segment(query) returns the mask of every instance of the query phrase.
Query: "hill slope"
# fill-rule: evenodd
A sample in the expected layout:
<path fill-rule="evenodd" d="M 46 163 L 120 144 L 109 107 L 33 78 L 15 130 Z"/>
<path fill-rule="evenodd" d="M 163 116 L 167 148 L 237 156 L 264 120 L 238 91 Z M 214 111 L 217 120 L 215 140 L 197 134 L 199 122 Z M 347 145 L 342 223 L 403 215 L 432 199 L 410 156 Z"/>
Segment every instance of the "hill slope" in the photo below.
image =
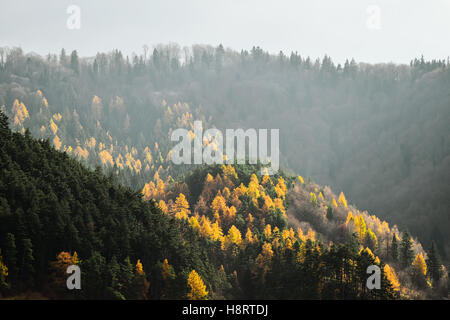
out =
<path fill-rule="evenodd" d="M 200 243 L 199 238 L 191 229 L 183 224 L 174 223 L 173 219 L 164 214 L 150 202 L 144 202 L 139 194 L 127 188 L 116 185 L 99 171 L 89 170 L 65 154 L 54 150 L 48 141 L 36 141 L 27 134 L 11 133 L 1 112 L 0 155 L 0 246 L 2 262 L 8 269 L 6 281 L 2 281 L 1 293 L 9 295 L 31 290 L 38 290 L 51 297 L 108 298 L 159 298 L 163 289 L 161 276 L 152 276 L 152 291 L 139 291 L 144 282 L 133 266 L 139 260 L 147 274 L 161 274 L 161 263 L 167 258 L 174 267 L 179 277 L 171 280 L 176 292 L 166 293 L 173 298 L 182 298 L 187 294 L 186 277 L 193 268 L 212 284 L 215 271 L 209 261 L 208 246 Z M 65 287 L 65 268 L 73 262 L 72 255 L 77 252 L 83 274 L 83 291 L 69 294 Z"/>
<path fill-rule="evenodd" d="M 157 207 L 129 189 L 117 185 L 98 170 L 92 171 L 51 147 L 47 141 L 36 141 L 28 134 L 11 133 L 7 125 L 7 119 L 0 113 L 1 176 L 0 181 L 0 281 L 0 293 L 9 296 L 32 290 L 40 292 L 49 298 L 106 298 L 110 299 L 175 298 L 372 299 L 412 298 L 425 293 L 421 288 L 420 264 L 410 266 L 410 259 L 424 254 L 419 244 L 407 239 L 409 255 L 402 256 L 402 244 L 398 245 L 400 257 L 390 258 L 390 251 L 385 249 L 391 236 L 397 237 L 398 231 L 377 218 L 358 211 L 347 203 L 342 193 L 338 198 L 328 189 L 297 177 L 282 174 L 272 177 L 258 175 L 260 168 L 253 166 L 216 166 L 199 168 L 179 181 L 163 181 L 158 177 L 144 188 L 142 197 L 157 200 Z M 65 267 L 77 263 L 82 269 L 82 290 L 71 292 L 65 289 Z M 382 271 L 382 286 L 380 290 L 368 290 L 366 286 L 368 265 L 379 265 Z M 433 281 L 434 287 L 439 288 L 439 281 Z M 399 270 L 398 280 L 393 267 Z"/>
<path fill-rule="evenodd" d="M 170 205 L 170 211 L 174 213 L 175 218 L 166 215 L 149 203 L 144 202 L 135 194 L 128 189 L 116 186 L 99 172 L 92 172 L 65 155 L 52 149 L 47 141 L 34 141 L 27 132 L 25 136 L 9 131 L 5 117 L 1 114 L 1 167 L 0 203 L 2 266 L 2 292 L 8 294 L 20 293 L 26 290 L 40 290 L 51 297 L 104 298 L 186 297 L 188 293 L 186 282 L 189 269 L 196 269 L 206 281 L 209 289 L 214 284 L 213 265 L 208 262 L 211 257 L 217 262 L 224 259 L 228 249 L 232 250 L 233 263 L 244 268 L 249 265 L 237 263 L 235 254 L 241 244 L 238 238 L 227 237 L 217 234 L 220 245 L 215 254 L 205 254 L 208 247 L 213 247 L 214 241 L 202 241 L 188 225 L 183 217 L 188 209 L 187 203 L 180 200 Z M 83 289 L 79 292 L 69 293 L 63 289 L 64 267 L 72 263 L 80 265 L 83 272 Z M 236 285 L 232 296 L 254 297 L 257 291 L 239 292 Z M 231 288 L 223 266 L 218 274 L 223 276 L 222 282 Z M 263 268 L 269 267 L 270 260 L 257 264 Z M 130 262 L 138 260 L 135 271 Z M 172 266 L 162 264 L 167 257 Z M 238 254 L 240 260 L 247 256 Z M 105 268 L 107 276 L 101 276 Z M 255 246 L 252 250 L 260 251 Z"/>
<path fill-rule="evenodd" d="M 74 50 L 69 61 L 65 53 L 44 58 L 25 54 L 18 48 L 6 50 L 0 65 L 0 105 L 10 117 L 14 131 L 29 128 L 33 136 L 48 138 L 57 149 L 64 150 L 93 167 L 100 164 L 106 168 L 118 168 L 118 180 L 137 191 L 158 172 L 160 177 L 177 176 L 187 168 L 172 167 L 169 158 L 170 142 L 168 138 L 171 131 L 180 127 L 191 129 L 193 120 L 203 120 L 204 127 L 231 128 L 280 128 L 282 166 L 338 190 L 344 190 L 353 201 L 384 219 L 406 226 L 423 241 L 427 249 L 435 239 L 442 255 L 450 256 L 449 212 L 450 136 L 448 124 L 450 120 L 450 69 L 447 61 L 426 61 L 423 57 L 405 65 L 382 64 L 370 65 L 348 61 L 343 65 L 335 65 L 329 56 L 314 60 L 296 53 L 271 55 L 259 48 L 238 52 L 218 46 L 196 46 L 187 49 L 187 59 L 181 64 L 181 49 L 175 45 L 156 47 L 151 56 L 124 57 L 118 49 L 86 59 L 79 58 Z"/>

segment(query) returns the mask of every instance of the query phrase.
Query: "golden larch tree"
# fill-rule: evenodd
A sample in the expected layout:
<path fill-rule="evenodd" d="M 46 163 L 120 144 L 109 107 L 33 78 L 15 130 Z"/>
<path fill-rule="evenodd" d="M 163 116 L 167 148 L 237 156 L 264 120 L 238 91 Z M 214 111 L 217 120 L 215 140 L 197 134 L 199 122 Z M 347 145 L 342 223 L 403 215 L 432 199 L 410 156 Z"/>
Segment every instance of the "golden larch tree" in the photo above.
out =
<path fill-rule="evenodd" d="M 187 284 L 190 289 L 190 291 L 187 295 L 188 299 L 193 300 L 203 300 L 207 297 L 208 293 L 206 289 L 206 285 L 204 283 L 202 279 L 195 270 L 192 270 L 189 275 L 188 277 Z"/>
<path fill-rule="evenodd" d="M 427 266 L 424 259 L 422 254 L 420 253 L 418 254 L 417 254 L 412 264 L 415 271 L 417 273 L 425 276 L 427 272 Z"/>
<path fill-rule="evenodd" d="M 339 203 L 341 203 L 346 209 L 347 207 L 347 201 L 343 192 L 341 192 L 339 196 L 339 200 L 338 198 Z"/>
<path fill-rule="evenodd" d="M 395 272 L 394 268 L 391 267 L 387 264 L 386 264 L 383 269 L 385 274 L 387 278 L 391 284 L 394 290 L 398 291 L 400 288 L 400 283 Z"/>

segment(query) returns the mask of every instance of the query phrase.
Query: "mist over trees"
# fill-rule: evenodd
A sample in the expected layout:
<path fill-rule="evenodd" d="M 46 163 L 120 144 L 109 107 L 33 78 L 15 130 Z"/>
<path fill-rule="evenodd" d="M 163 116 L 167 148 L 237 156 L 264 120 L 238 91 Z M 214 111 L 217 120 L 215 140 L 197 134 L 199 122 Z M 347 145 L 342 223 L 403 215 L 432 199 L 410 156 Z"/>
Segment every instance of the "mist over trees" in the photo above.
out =
<path fill-rule="evenodd" d="M 345 191 L 349 201 L 388 221 L 404 226 L 429 249 L 433 239 L 444 260 L 449 258 L 450 163 L 450 76 L 449 61 L 427 61 L 422 57 L 413 60 L 410 65 L 379 64 L 373 65 L 355 62 L 352 58 L 338 66 L 328 56 L 318 59 L 302 56 L 298 53 L 271 55 L 258 47 L 238 52 L 218 46 L 196 46 L 184 48 L 172 43 L 145 49 L 143 54 L 127 57 L 118 50 L 88 58 L 80 58 L 76 52 L 63 52 L 42 57 L 31 53 L 25 54 L 18 48 L 0 50 L 0 103 L 17 131 L 29 127 L 33 136 L 50 138 L 54 145 L 62 150 L 66 146 L 92 166 L 119 167 L 117 157 L 123 155 L 123 163 L 130 162 L 130 174 L 119 174 L 118 180 L 135 189 L 141 189 L 157 171 L 161 176 L 173 173 L 166 160 L 169 149 L 168 134 L 172 129 L 188 124 L 191 118 L 205 120 L 210 127 L 225 128 L 280 128 L 281 166 L 337 190 Z M 152 160 L 144 163 L 147 152 Z M 88 149 L 93 142 L 95 138 L 96 148 Z M 108 147 L 98 148 L 100 142 Z"/>

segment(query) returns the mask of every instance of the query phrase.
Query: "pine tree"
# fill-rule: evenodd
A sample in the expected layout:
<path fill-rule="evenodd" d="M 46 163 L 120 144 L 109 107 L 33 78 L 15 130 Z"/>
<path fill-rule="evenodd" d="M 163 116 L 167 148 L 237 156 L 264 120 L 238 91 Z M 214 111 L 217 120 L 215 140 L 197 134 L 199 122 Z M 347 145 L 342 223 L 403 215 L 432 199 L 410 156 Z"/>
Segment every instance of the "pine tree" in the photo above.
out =
<path fill-rule="evenodd" d="M 428 269 L 428 273 L 433 283 L 438 282 L 442 275 L 442 264 L 436 245 L 434 241 L 432 241 L 432 244 L 429 252 L 428 253 L 427 259 L 426 261 Z"/>
<path fill-rule="evenodd" d="M 327 207 L 326 214 L 327 220 L 332 221 L 334 217 L 334 210 L 331 204 L 330 203 Z"/>
<path fill-rule="evenodd" d="M 394 262 L 398 261 L 398 247 L 397 238 L 395 234 L 395 232 L 393 235 L 392 242 L 390 250 L 391 259 L 392 258 Z"/>
<path fill-rule="evenodd" d="M 414 252 L 412 248 L 412 244 L 411 237 L 408 231 L 406 230 L 402 233 L 402 237 L 399 250 L 399 254 L 400 262 L 403 267 L 409 267 L 411 264 L 414 258 Z"/>
<path fill-rule="evenodd" d="M 129 257 L 126 257 L 121 265 L 121 269 L 120 273 L 121 283 L 123 287 L 123 293 L 126 298 L 129 298 L 134 296 L 135 290 L 133 286 L 133 281 L 135 276 L 134 271 L 133 265 Z"/>
<path fill-rule="evenodd" d="M 70 67 L 77 75 L 79 72 L 79 66 L 78 55 L 76 50 L 75 50 L 71 52 Z"/>
<path fill-rule="evenodd" d="M 22 259 L 21 276 L 22 280 L 27 286 L 27 288 L 32 288 L 34 285 L 34 263 L 33 250 L 33 246 L 30 239 L 23 239 L 22 242 Z"/>
<path fill-rule="evenodd" d="M 64 48 L 62 48 L 61 51 L 59 61 L 62 66 L 66 66 L 67 62 L 67 58 L 66 53 Z"/>
<path fill-rule="evenodd" d="M 378 248 L 378 239 L 374 232 L 369 228 L 367 229 L 366 240 L 366 245 L 374 251 L 376 251 Z"/>

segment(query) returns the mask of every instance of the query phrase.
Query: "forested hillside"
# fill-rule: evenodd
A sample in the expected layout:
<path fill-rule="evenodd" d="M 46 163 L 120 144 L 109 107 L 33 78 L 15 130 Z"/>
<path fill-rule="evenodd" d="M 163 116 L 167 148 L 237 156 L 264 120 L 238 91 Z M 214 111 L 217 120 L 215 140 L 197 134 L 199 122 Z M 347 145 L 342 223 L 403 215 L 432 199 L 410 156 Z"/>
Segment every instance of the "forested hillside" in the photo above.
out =
<path fill-rule="evenodd" d="M 26 131 L 25 135 L 9 132 L 5 116 L 1 113 L 0 207 L 0 294 L 12 295 L 36 290 L 48 297 L 65 298 L 106 299 L 123 298 L 131 299 L 160 298 L 163 291 L 161 270 L 164 260 L 168 259 L 174 265 L 179 276 L 171 278 L 171 284 L 176 290 L 171 297 L 183 298 L 188 293 L 186 283 L 187 275 L 195 269 L 206 279 L 211 280 L 216 272 L 208 258 L 208 245 L 199 243 L 197 235 L 183 223 L 176 223 L 149 202 L 142 201 L 140 194 L 127 188 L 116 185 L 98 169 L 94 171 L 84 167 L 66 154 L 54 150 L 48 141 L 35 141 Z M 66 287 L 66 267 L 72 264 L 82 265 L 83 289 L 77 294 L 70 294 Z M 152 274 L 152 289 L 149 293 L 147 274 Z"/>
<path fill-rule="evenodd" d="M 269 299 L 386 299 L 440 297 L 445 294 L 447 278 L 435 247 L 426 255 L 420 244 L 405 231 L 400 234 L 396 227 L 358 210 L 349 204 L 342 192 L 338 197 L 328 188 L 323 188 L 300 176 L 289 176 L 282 173 L 276 176 L 260 175 L 260 166 L 205 166 L 190 173 L 182 180 L 165 182 L 158 176 L 144 187 L 142 195 L 115 183 L 112 176 L 106 177 L 99 167 L 94 171 L 85 167 L 62 152 L 53 149 L 48 140 L 34 140 L 26 129 L 25 135 L 9 131 L 7 118 L 0 111 L 0 236 L 0 294 L 6 297 L 28 297 L 80 299 L 217 299 L 225 298 Z M 66 267 L 72 264 L 80 265 L 82 272 L 82 290 L 69 291 L 65 289 Z M 378 265 L 381 270 L 381 289 L 369 290 L 366 285 L 368 265 Z"/>
<path fill-rule="evenodd" d="M 413 60 L 410 65 L 347 63 L 336 66 L 328 56 L 314 61 L 297 53 L 270 55 L 259 48 L 238 52 L 208 45 L 181 49 L 177 45 L 157 46 L 152 52 L 125 58 L 119 50 L 89 58 L 79 58 L 76 51 L 43 57 L 17 49 L 0 48 L 1 171 L 0 182 L 0 294 L 10 298 L 32 293 L 49 298 L 186 299 L 256 298 L 273 299 L 349 299 L 440 298 L 448 295 L 448 273 L 443 264 L 450 255 L 449 215 L 450 141 L 450 61 Z M 275 176 L 261 175 L 259 165 L 202 166 L 174 165 L 171 160 L 171 132 L 179 127 L 189 130 L 193 138 L 193 120 L 202 120 L 204 128 L 280 128 L 281 172 Z M 80 264 L 83 274 L 83 290 L 74 294 L 65 290 L 66 266 Z M 382 290 L 374 291 L 366 289 L 367 265 L 378 264 L 382 271 Z"/>
<path fill-rule="evenodd" d="M 25 54 L 19 49 L 0 49 L 0 106 L 10 118 L 14 130 L 30 129 L 32 136 L 48 138 L 53 145 L 93 167 L 98 165 L 115 170 L 118 180 L 135 190 L 139 190 L 154 177 L 155 173 L 164 178 L 175 177 L 190 168 L 171 167 L 169 133 L 180 126 L 191 130 L 193 120 L 203 120 L 204 127 L 231 128 L 280 128 L 282 167 L 346 193 L 352 201 L 384 219 L 405 226 L 429 248 L 433 239 L 445 259 L 449 258 L 450 162 L 450 70 L 448 61 L 427 61 L 422 58 L 405 65 L 384 64 L 372 65 L 348 61 L 343 65 L 336 65 L 330 57 L 314 60 L 296 53 L 271 55 L 259 48 L 237 52 L 222 47 L 200 46 L 180 49 L 178 45 L 156 46 L 152 53 L 145 50 L 143 54 L 126 57 L 118 50 L 90 58 L 79 58 L 76 52 L 41 57 L 31 53 Z"/>

